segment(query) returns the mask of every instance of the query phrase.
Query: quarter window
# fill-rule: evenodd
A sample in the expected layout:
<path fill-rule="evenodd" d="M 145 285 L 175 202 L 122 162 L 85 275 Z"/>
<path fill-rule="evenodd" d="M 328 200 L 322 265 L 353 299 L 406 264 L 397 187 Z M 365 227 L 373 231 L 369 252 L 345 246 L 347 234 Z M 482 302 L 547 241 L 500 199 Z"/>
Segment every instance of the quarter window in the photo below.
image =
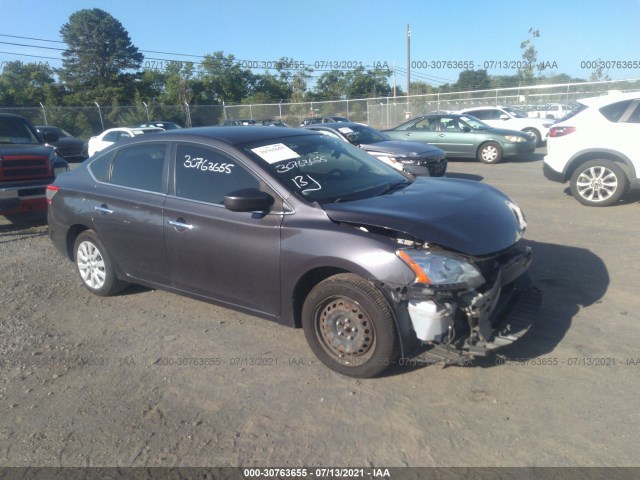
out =
<path fill-rule="evenodd" d="M 216 204 L 223 204 L 225 195 L 237 190 L 247 188 L 260 188 L 260 184 L 257 178 L 250 173 L 235 159 L 219 151 L 197 145 L 179 144 L 176 151 L 175 184 L 176 196 L 183 198 Z"/>

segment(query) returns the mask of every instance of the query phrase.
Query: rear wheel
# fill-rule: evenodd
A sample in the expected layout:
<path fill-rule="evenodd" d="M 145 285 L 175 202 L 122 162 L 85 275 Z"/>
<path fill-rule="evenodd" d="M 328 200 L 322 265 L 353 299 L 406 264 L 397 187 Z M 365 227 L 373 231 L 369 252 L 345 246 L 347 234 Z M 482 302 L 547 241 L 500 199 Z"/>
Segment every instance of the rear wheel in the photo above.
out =
<path fill-rule="evenodd" d="M 483 163 L 492 164 L 499 163 L 502 158 L 502 149 L 500 145 L 495 142 L 491 141 L 481 145 L 477 153 L 477 158 Z"/>
<path fill-rule="evenodd" d="M 609 160 L 592 160 L 581 165 L 574 171 L 571 177 L 571 191 L 574 197 L 581 203 L 588 206 L 608 206 L 614 204 L 621 198 L 627 187 L 627 179 L 625 174 L 621 168 L 613 162 Z"/>
<path fill-rule="evenodd" d="M 340 274 L 327 278 L 312 289 L 304 303 L 302 322 L 306 339 L 314 353 L 326 366 L 342 374 L 359 378 L 367 378 L 380 374 L 397 358 L 399 349 L 395 324 L 390 306 L 380 291 L 368 281 L 354 274 Z"/>
<path fill-rule="evenodd" d="M 119 279 L 115 274 L 113 263 L 106 250 L 94 232 L 90 230 L 81 233 L 77 238 L 74 245 L 74 259 L 77 271 L 85 287 L 94 294 L 101 296 L 107 296 L 115 294 L 125 288 L 127 284 Z"/>

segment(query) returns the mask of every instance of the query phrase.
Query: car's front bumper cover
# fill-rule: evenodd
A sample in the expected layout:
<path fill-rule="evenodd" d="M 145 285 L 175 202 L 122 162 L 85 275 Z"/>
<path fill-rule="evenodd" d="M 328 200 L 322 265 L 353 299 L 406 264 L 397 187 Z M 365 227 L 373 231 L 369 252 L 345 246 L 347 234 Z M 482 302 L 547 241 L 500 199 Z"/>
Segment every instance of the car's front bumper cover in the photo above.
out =
<path fill-rule="evenodd" d="M 531 252 L 529 248 L 511 253 L 491 280 L 490 286 L 482 291 L 472 291 L 444 297 L 425 298 L 421 293 L 410 295 L 409 302 L 410 306 L 409 311 L 416 335 L 423 345 L 417 355 L 433 361 L 437 359 L 455 363 L 463 362 L 474 357 L 482 357 L 497 349 L 510 345 L 522 337 L 530 328 L 537 319 L 541 307 L 542 299 L 541 292 L 532 285 L 526 272 L 531 262 Z M 462 324 L 467 324 L 469 329 L 463 336 L 458 333 Z M 424 308 L 421 316 L 415 305 L 431 308 Z M 425 319 L 430 328 L 425 328 Z"/>

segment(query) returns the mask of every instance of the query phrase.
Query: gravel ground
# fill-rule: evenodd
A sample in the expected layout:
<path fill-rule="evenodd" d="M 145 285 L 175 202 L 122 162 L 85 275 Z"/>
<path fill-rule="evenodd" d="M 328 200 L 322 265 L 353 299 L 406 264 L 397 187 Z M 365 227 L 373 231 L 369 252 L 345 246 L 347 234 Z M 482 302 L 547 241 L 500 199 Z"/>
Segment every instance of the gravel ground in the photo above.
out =
<path fill-rule="evenodd" d="M 480 180 L 504 190 L 524 209 L 529 225 L 527 238 L 535 253 L 532 275 L 545 297 L 540 319 L 523 340 L 494 358 L 476 361 L 470 365 L 394 367 L 382 379 L 356 380 L 332 373 L 312 356 L 301 331 L 162 291 L 133 287 L 116 297 L 98 298 L 84 289 L 70 264 L 50 244 L 44 217 L 36 215 L 0 220 L 0 460 L 1 466 L 631 466 L 639 466 L 638 401 L 640 392 L 639 255 L 638 196 L 611 208 L 584 208 L 562 190 L 566 188 L 542 178 L 540 153 L 521 160 L 491 166 L 463 160 L 450 162 L 450 176 Z"/>

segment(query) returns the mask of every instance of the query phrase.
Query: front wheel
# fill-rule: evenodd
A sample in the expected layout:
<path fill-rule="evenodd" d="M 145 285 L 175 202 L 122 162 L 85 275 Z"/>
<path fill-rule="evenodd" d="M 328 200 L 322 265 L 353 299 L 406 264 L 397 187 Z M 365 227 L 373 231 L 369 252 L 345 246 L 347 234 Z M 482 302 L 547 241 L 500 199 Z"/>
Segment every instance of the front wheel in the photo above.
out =
<path fill-rule="evenodd" d="M 302 314 L 302 323 L 306 339 L 314 353 L 323 364 L 335 371 L 348 376 L 359 378 L 368 378 L 380 374 L 397 358 L 399 349 L 395 324 L 390 306 L 379 290 L 363 278 L 353 274 L 340 274 L 327 278 L 312 289 L 305 301 Z"/>
<path fill-rule="evenodd" d="M 621 168 L 613 162 L 608 160 L 593 160 L 580 165 L 573 173 L 571 177 L 571 191 L 573 196 L 581 203 L 588 206 L 608 206 L 614 204 L 620 199 L 627 187 L 627 179 L 625 174 Z"/>
<path fill-rule="evenodd" d="M 502 158 L 502 150 L 501 146 L 497 143 L 491 141 L 486 143 L 481 146 L 477 153 L 477 158 L 483 163 L 492 164 L 499 163 Z"/>
<path fill-rule="evenodd" d="M 101 296 L 107 296 L 115 294 L 122 290 L 127 284 L 116 277 L 113 263 L 106 250 L 94 232 L 90 230 L 86 230 L 79 235 L 76 240 L 74 246 L 74 259 L 77 271 L 85 287 L 94 294 Z"/>

